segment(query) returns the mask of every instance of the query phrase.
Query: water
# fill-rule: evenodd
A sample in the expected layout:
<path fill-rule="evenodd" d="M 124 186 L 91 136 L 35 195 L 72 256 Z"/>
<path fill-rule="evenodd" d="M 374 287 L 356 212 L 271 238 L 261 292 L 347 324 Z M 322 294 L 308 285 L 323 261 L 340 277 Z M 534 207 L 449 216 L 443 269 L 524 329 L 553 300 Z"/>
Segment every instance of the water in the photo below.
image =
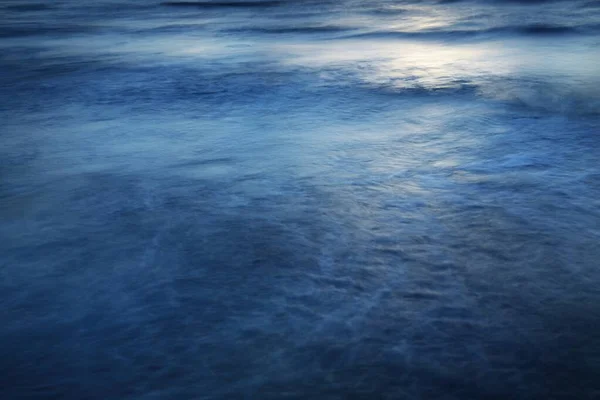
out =
<path fill-rule="evenodd" d="M 0 398 L 15 399 L 600 399 L 600 268 L 600 2 L 590 0 L 572 1 L 306 1 L 198 2 L 193 5 L 146 0 L 52 1 L 0 1 L 0 265 Z"/>

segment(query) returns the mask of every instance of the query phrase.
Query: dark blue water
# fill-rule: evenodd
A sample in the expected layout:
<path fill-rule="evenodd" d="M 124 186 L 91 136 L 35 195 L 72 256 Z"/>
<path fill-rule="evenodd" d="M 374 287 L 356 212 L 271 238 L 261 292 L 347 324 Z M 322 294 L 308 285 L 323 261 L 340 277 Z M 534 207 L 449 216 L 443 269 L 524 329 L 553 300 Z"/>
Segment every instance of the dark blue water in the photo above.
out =
<path fill-rule="evenodd" d="M 49 1 L 1 0 L 0 5 L 0 399 L 533 399 L 599 399 L 600 391 L 600 1 L 518 1 L 288 0 L 169 2 L 149 0 Z"/>

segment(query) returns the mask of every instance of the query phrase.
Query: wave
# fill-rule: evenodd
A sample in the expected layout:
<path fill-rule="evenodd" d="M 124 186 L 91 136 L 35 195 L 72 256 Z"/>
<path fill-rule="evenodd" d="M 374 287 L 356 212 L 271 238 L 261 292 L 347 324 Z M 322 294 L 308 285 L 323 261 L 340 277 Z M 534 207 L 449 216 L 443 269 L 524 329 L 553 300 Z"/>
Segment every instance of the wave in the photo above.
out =
<path fill-rule="evenodd" d="M 234 29 L 227 30 L 230 32 L 257 33 L 262 34 L 322 34 L 329 33 L 348 32 L 357 28 L 332 25 L 324 25 L 322 26 L 291 26 L 285 27 L 281 26 L 271 27 L 253 27 Z"/>
<path fill-rule="evenodd" d="M 573 116 L 600 116 L 600 91 L 597 84 L 553 81 L 537 79 L 499 77 L 482 80 L 457 79 L 452 81 L 429 84 L 423 82 L 407 83 L 389 82 L 381 85 L 367 84 L 368 88 L 376 90 L 378 93 L 399 96 L 415 96 L 419 97 L 442 96 L 450 96 L 456 99 L 463 96 L 481 98 L 502 104 L 508 107 L 537 113 Z"/>
<path fill-rule="evenodd" d="M 93 32 L 96 28 L 85 25 L 81 25 L 74 24 L 68 25 L 61 25 L 57 24 L 51 25 L 42 25 L 44 24 L 36 26 L 29 26 L 25 25 L 19 26 L 0 26 L 0 38 L 25 37 L 43 35 L 69 35 Z"/>
<path fill-rule="evenodd" d="M 531 5 L 549 3 L 564 2 L 567 0 L 490 0 L 494 3 L 514 3 L 518 4 Z"/>
<path fill-rule="evenodd" d="M 30 4 L 20 4 L 4 6 L 6 10 L 13 11 L 23 12 L 28 11 L 44 11 L 53 8 L 51 5 L 40 3 L 34 3 Z"/>
<path fill-rule="evenodd" d="M 463 2 L 475 2 L 496 4 L 500 4 L 515 5 L 515 4 L 522 5 L 538 5 L 550 3 L 559 3 L 563 2 L 564 3 L 569 2 L 569 0 L 438 0 L 438 4 L 458 3 Z"/>
<path fill-rule="evenodd" d="M 527 34 L 541 35 L 550 34 L 557 34 L 578 33 L 580 30 L 577 28 L 569 26 L 554 25 L 544 24 L 534 24 L 510 28 L 506 31 Z M 501 28 L 500 31 L 504 31 Z"/>
<path fill-rule="evenodd" d="M 376 70 L 363 70 L 359 69 L 351 73 L 331 75 L 329 79 L 330 85 L 348 87 L 378 95 L 408 99 L 437 99 L 442 98 L 447 101 L 473 100 L 521 111 L 539 114 L 550 114 L 581 117 L 595 117 L 600 116 L 600 84 L 597 78 L 569 77 L 556 75 L 550 76 L 523 75 L 517 76 L 507 75 L 465 76 L 439 76 L 435 79 L 427 73 L 382 79 Z"/>
<path fill-rule="evenodd" d="M 600 25 L 595 24 L 587 25 L 575 26 L 544 24 L 529 24 L 531 25 L 513 26 L 503 26 L 484 29 L 460 29 L 438 30 L 414 31 L 392 31 L 386 30 L 361 33 L 346 36 L 345 38 L 390 39 L 443 39 L 454 38 L 458 39 L 508 35 L 541 36 L 549 36 L 587 34 L 597 33 L 600 29 Z"/>
<path fill-rule="evenodd" d="M 391 16 L 403 14 L 407 13 L 409 10 L 402 8 L 401 8 L 380 7 L 376 8 L 370 9 L 366 12 L 373 15 Z"/>
<path fill-rule="evenodd" d="M 600 91 L 597 84 L 578 82 L 579 83 L 529 79 L 511 79 L 504 77 L 487 83 L 478 87 L 478 95 L 514 106 L 523 107 L 535 111 L 566 115 L 595 116 L 600 115 Z"/>
<path fill-rule="evenodd" d="M 171 1 L 163 2 L 160 4 L 164 6 L 177 7 L 204 8 L 263 8 L 280 6 L 284 3 L 283 1 L 273 0 L 266 0 L 264 1 L 221 1 L 217 2 L 205 1 Z"/>

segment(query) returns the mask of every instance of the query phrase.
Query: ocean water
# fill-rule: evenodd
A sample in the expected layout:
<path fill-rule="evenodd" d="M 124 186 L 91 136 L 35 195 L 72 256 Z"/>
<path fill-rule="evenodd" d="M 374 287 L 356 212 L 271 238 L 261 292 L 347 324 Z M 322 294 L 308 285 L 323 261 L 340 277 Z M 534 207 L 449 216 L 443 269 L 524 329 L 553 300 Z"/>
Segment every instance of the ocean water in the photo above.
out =
<path fill-rule="evenodd" d="M 0 0 L 0 399 L 407 399 L 477 400 L 482 399 L 600 399 L 600 2 L 593 0 L 553 1 L 281 0 L 166 2 L 151 0 L 44 1 Z"/>

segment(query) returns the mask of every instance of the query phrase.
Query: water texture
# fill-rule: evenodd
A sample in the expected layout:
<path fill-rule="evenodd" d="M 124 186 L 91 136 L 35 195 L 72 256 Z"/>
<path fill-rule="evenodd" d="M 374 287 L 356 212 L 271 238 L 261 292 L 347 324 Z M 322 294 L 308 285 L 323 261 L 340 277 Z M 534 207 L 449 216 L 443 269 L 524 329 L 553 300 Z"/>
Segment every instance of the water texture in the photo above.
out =
<path fill-rule="evenodd" d="M 287 0 L 163 2 L 151 0 L 48 1 L 0 0 L 0 399 L 443 399 L 590 400 L 600 398 L 600 4 L 596 0 L 552 1 Z"/>

